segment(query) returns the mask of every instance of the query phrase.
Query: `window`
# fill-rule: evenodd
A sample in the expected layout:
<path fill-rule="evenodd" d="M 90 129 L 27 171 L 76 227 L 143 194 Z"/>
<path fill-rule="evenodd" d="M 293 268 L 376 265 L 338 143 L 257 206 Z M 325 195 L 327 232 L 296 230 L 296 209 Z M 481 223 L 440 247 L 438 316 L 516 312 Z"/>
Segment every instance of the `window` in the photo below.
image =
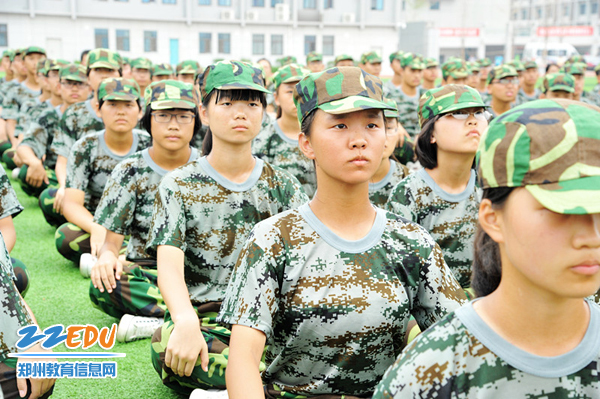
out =
<path fill-rule="evenodd" d="M 176 4 L 177 1 L 175 0 L 162 0 L 163 4 Z"/>
<path fill-rule="evenodd" d="M 542 7 L 538 7 L 540 6 L 536 7 L 536 13 L 537 19 L 541 19 L 542 17 Z"/>
<path fill-rule="evenodd" d="M 316 51 L 316 36 L 312 35 L 306 35 L 305 37 L 304 54 L 307 55 L 311 52 Z"/>
<path fill-rule="evenodd" d="M 438 1 L 430 0 L 430 10 L 439 10 L 440 8 L 440 1 Z"/>
<path fill-rule="evenodd" d="M 521 11 L 521 19 L 523 20 L 527 20 L 528 18 L 528 10 L 525 8 L 524 7 Z"/>
<path fill-rule="evenodd" d="M 551 5 L 547 5 L 545 11 L 545 17 L 551 19 L 549 18 L 553 18 L 553 7 Z"/>
<path fill-rule="evenodd" d="M 149 3 L 153 2 L 152 3 L 156 1 L 154 0 L 142 0 L 142 3 Z"/>
<path fill-rule="evenodd" d="M 265 1 L 263 0 L 252 0 L 252 6 L 255 7 L 264 7 L 265 5 Z"/>
<path fill-rule="evenodd" d="M 303 8 L 308 9 L 316 9 L 316 0 L 303 0 Z"/>
<path fill-rule="evenodd" d="M 218 5 L 221 6 L 231 6 L 231 0 L 218 0 Z"/>
<path fill-rule="evenodd" d="M 108 29 L 95 29 L 95 47 L 98 48 L 108 48 L 109 45 L 108 40 Z"/>
<path fill-rule="evenodd" d="M 230 49 L 230 34 L 228 33 L 219 33 L 218 36 L 218 52 L 224 54 L 230 54 L 231 50 Z"/>
<path fill-rule="evenodd" d="M 199 35 L 199 39 L 200 47 L 199 49 L 200 53 L 211 53 L 211 48 L 212 34 L 210 33 L 201 33 Z"/>
<path fill-rule="evenodd" d="M 198 5 L 211 5 L 211 0 L 198 0 Z"/>
<path fill-rule="evenodd" d="M 334 8 L 333 1 L 334 0 L 324 0 L 324 9 L 330 9 Z"/>
<path fill-rule="evenodd" d="M 586 13 L 586 4 L 585 2 L 581 2 L 579 5 L 579 14 L 581 15 L 585 15 Z"/>
<path fill-rule="evenodd" d="M 144 31 L 144 51 L 147 52 L 156 52 L 157 50 L 157 32 L 155 31 Z"/>
<path fill-rule="evenodd" d="M 324 35 L 323 38 L 323 44 L 322 48 L 323 52 L 323 55 L 334 55 L 334 36 L 330 35 Z"/>
<path fill-rule="evenodd" d="M 384 6 L 384 4 L 383 6 L 384 0 L 371 0 L 371 10 L 383 10 Z"/>
<path fill-rule="evenodd" d="M 252 37 L 252 47 L 253 55 L 263 55 L 265 54 L 264 47 L 264 34 L 253 34 Z"/>
<path fill-rule="evenodd" d="M 282 4 L 283 2 L 283 0 L 271 0 L 271 7 L 275 8 L 276 4 Z"/>
<path fill-rule="evenodd" d="M 595 1 L 591 3 L 591 14 L 597 14 L 598 12 L 599 6 L 598 8 L 598 3 L 599 2 Z"/>
<path fill-rule="evenodd" d="M 8 46 L 7 33 L 7 25 L 5 24 L 0 24 L 0 46 L 4 47 Z"/>
<path fill-rule="evenodd" d="M 569 4 L 563 4 L 563 16 L 567 17 L 568 16 L 570 15 L 570 9 Z"/>
<path fill-rule="evenodd" d="M 130 41 L 129 30 L 116 30 L 117 46 L 117 50 L 124 51 L 130 51 Z"/>
<path fill-rule="evenodd" d="M 273 34 L 275 35 L 271 35 L 271 54 L 274 55 L 283 55 L 283 35 L 277 34 Z"/>

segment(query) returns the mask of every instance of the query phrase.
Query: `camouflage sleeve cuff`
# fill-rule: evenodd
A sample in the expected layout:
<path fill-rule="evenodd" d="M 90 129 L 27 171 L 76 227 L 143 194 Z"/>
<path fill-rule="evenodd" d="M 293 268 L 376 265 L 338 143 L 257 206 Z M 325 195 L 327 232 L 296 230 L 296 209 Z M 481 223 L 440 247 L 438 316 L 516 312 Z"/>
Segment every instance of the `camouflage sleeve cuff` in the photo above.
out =
<path fill-rule="evenodd" d="M 249 318 L 237 316 L 229 312 L 223 312 L 218 315 L 217 320 L 218 322 L 231 325 L 241 325 L 255 329 L 263 332 L 268 340 L 273 334 L 272 327 L 264 323 L 259 320 L 256 322 L 251 321 Z"/>
<path fill-rule="evenodd" d="M 175 239 L 175 240 L 152 241 L 152 242 L 148 241 L 145 249 L 148 255 L 155 257 L 157 256 L 157 251 L 158 247 L 163 245 L 170 246 L 177 248 L 181 250 L 185 253 L 187 246 L 184 241 Z"/>

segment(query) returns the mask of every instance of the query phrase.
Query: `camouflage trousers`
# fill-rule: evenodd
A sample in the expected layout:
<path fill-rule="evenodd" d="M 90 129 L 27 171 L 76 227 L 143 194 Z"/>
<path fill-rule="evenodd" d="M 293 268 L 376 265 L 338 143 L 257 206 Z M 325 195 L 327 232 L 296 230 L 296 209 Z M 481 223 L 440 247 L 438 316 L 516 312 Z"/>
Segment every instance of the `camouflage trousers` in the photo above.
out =
<path fill-rule="evenodd" d="M 416 158 L 415 153 L 414 142 L 409 141 L 405 138 L 404 142 L 402 146 L 397 146 L 393 153 L 397 161 L 404 165 L 405 165 L 409 162 L 414 162 Z"/>
<path fill-rule="evenodd" d="M 120 280 L 116 280 L 116 288 L 110 293 L 106 290 L 100 292 L 91 282 L 89 292 L 90 298 L 95 307 L 112 316 L 120 319 L 125 314 L 163 318 L 167 309 L 157 285 L 157 277 L 156 262 L 146 262 L 145 268 L 142 262 L 138 263 L 134 263 L 124 266 Z"/>
<path fill-rule="evenodd" d="M 264 388 L 265 399 L 354 399 L 371 398 L 372 394 L 367 394 L 369 395 L 358 397 L 359 396 L 327 394 L 315 396 L 311 396 L 296 394 L 284 391 L 280 388 L 273 384 L 268 384 Z"/>
<path fill-rule="evenodd" d="M 14 158 L 16 154 L 16 150 L 12 148 L 5 150 L 3 154 L 2 155 L 2 160 L 5 164 L 8 167 L 5 169 L 10 170 L 15 169 L 17 166 L 15 162 L 14 163 Z"/>
<path fill-rule="evenodd" d="M 1 142 L 0 143 L 0 156 L 3 155 L 4 152 L 12 147 L 10 141 L 6 140 Z"/>
<path fill-rule="evenodd" d="M 12 257 L 10 258 L 15 276 L 14 282 L 17 289 L 23 298 L 25 297 L 30 285 L 29 280 L 30 282 L 29 274 L 27 269 L 24 263 L 17 259 Z"/>
<path fill-rule="evenodd" d="M 55 233 L 55 242 L 58 252 L 64 257 L 79 266 L 79 260 L 82 254 L 91 252 L 90 234 L 74 224 L 67 222 L 58 228 Z"/>
<path fill-rule="evenodd" d="M 4 362 L 0 362 L 0 396 L 6 399 L 12 399 L 21 398 L 17 387 L 16 378 L 16 368 L 17 358 L 9 358 Z M 46 394 L 39 397 L 42 398 L 48 398 L 53 393 L 54 385 Z M 29 380 L 27 380 L 28 394 L 31 390 L 31 386 Z M 29 398 L 31 396 L 26 394 L 25 398 Z"/>
<path fill-rule="evenodd" d="M 43 182 L 40 187 L 35 187 L 27 183 L 26 179 L 28 168 L 28 166 L 24 164 L 20 169 L 18 177 L 20 183 L 23 190 L 27 195 L 35 197 L 39 197 L 43 190 L 49 187 L 58 187 L 58 182 L 54 170 L 46 168 L 46 174 L 49 180 L 49 185 Z"/>
<path fill-rule="evenodd" d="M 50 225 L 55 226 L 59 226 L 67 222 L 63 215 L 56 212 L 53 207 L 56 195 L 58 188 L 51 186 L 43 190 L 39 196 L 39 205 L 46 220 Z"/>
<path fill-rule="evenodd" d="M 189 394 L 194 388 L 209 389 L 225 389 L 225 372 L 228 361 L 230 330 L 216 323 L 216 318 L 220 308 L 221 302 L 211 302 L 195 307 L 196 313 L 198 314 L 201 330 L 208 347 L 209 356 L 208 373 L 202 370 L 199 356 L 192 373 L 190 377 L 181 377 L 175 374 L 170 368 L 165 365 L 165 355 L 169 339 L 174 327 L 174 324 L 168 311 L 166 312 L 164 325 L 156 330 L 152 338 L 151 355 L 152 364 L 161 377 L 163 384 L 180 393 Z"/>

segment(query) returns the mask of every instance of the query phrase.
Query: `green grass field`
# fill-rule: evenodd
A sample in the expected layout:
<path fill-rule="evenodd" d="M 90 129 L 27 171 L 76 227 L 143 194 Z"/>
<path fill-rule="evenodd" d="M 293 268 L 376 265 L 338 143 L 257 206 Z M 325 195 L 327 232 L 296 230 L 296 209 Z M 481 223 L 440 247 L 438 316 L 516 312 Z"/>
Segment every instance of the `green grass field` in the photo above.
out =
<path fill-rule="evenodd" d="M 11 180 L 18 197 L 25 210 L 14 219 L 18 242 L 10 255 L 25 262 L 30 274 L 30 288 L 25 298 L 35 315 L 42 329 L 55 324 L 69 325 L 76 324 L 91 324 L 99 327 L 109 326 L 118 321 L 93 307 L 88 294 L 90 280 L 82 277 L 75 265 L 65 259 L 57 252 L 54 242 L 54 229 L 47 224 L 37 203 L 37 199 L 25 195 L 17 181 Z M 150 339 L 123 344 L 117 343 L 111 352 L 126 353 L 126 357 L 116 359 L 118 375 L 116 379 L 59 379 L 56 383 L 53 398 L 176 398 L 180 397 L 162 384 L 150 361 Z M 57 351 L 66 351 L 65 346 L 61 345 L 53 349 Z M 93 346 L 90 351 L 102 352 L 98 346 Z"/>

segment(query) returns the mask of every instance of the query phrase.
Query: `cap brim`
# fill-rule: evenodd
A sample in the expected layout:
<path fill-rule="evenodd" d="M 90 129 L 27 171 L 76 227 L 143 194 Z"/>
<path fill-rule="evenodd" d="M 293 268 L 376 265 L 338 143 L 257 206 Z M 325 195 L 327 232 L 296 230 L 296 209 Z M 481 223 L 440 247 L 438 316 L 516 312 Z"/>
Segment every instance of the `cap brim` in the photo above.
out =
<path fill-rule="evenodd" d="M 325 112 L 332 114 L 341 114 L 364 110 L 367 109 L 378 109 L 394 111 L 397 110 L 381 101 L 362 96 L 350 96 L 345 98 L 318 105 L 317 107 Z"/>
<path fill-rule="evenodd" d="M 554 212 L 562 214 L 583 214 L 600 213 L 600 201 L 597 199 L 600 192 L 600 176 L 589 176 L 562 182 L 539 185 L 528 185 L 524 187 L 546 208 Z"/>
<path fill-rule="evenodd" d="M 88 65 L 88 69 L 104 68 L 115 70 L 119 69 L 119 67 L 107 62 L 101 61 Z"/>
<path fill-rule="evenodd" d="M 198 107 L 195 104 L 191 102 L 183 100 L 174 100 L 170 100 L 156 101 L 150 103 L 151 110 L 155 110 L 174 109 L 172 108 L 181 109 L 194 109 Z"/>
<path fill-rule="evenodd" d="M 101 99 L 104 101 L 112 100 L 117 101 L 136 101 L 140 98 L 136 96 L 131 94 L 117 94 L 113 93 L 105 96 Z"/>
<path fill-rule="evenodd" d="M 387 118 L 397 118 L 399 117 L 399 113 L 397 111 L 385 110 L 384 111 L 384 117 Z"/>
<path fill-rule="evenodd" d="M 555 85 L 557 86 L 552 86 L 549 90 L 553 92 L 556 91 L 565 91 L 570 93 L 574 93 L 574 88 L 572 87 L 567 86 L 563 85 Z"/>
<path fill-rule="evenodd" d="M 443 111 L 441 114 L 443 114 L 454 111 L 469 108 L 474 108 L 479 107 L 483 108 L 487 108 L 490 106 L 477 102 L 474 101 L 470 102 L 463 102 L 454 104 Z"/>
<path fill-rule="evenodd" d="M 62 79 L 73 81 L 83 82 L 83 83 L 87 82 L 87 78 L 83 78 L 78 76 L 64 76 L 59 78 Z"/>
<path fill-rule="evenodd" d="M 254 90 L 269 94 L 272 92 L 260 85 L 256 84 L 243 84 L 231 83 L 233 84 L 229 84 L 221 86 L 215 87 L 215 89 L 222 90 L 236 90 L 241 89 Z"/>

